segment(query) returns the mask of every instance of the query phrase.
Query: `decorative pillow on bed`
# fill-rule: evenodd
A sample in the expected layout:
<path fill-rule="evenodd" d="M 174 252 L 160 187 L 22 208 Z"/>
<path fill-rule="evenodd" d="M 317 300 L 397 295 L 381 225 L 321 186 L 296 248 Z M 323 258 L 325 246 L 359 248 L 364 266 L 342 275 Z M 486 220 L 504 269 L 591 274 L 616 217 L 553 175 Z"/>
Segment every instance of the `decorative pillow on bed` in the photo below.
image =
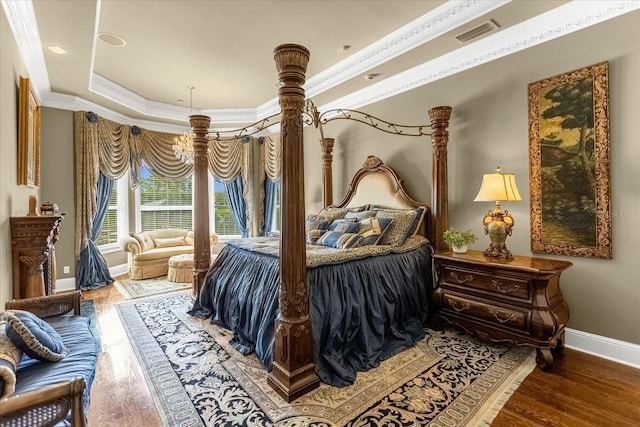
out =
<path fill-rule="evenodd" d="M 48 323 L 29 312 L 20 310 L 11 310 L 4 313 L 3 319 L 7 321 L 6 330 L 6 334 L 14 345 L 21 349 L 23 352 L 32 358 L 44 361 L 58 361 L 64 358 L 67 354 L 68 350 L 64 345 L 61 336 Z"/>
<path fill-rule="evenodd" d="M 15 390 L 16 381 L 16 377 L 15 373 L 20 362 L 23 352 L 11 342 L 5 331 L 6 327 L 6 321 L 0 319 L 0 398 L 7 397 L 13 394 Z"/>
<path fill-rule="evenodd" d="M 412 211 L 416 212 L 416 216 L 411 226 L 408 231 L 408 237 L 416 235 L 420 228 L 424 219 L 426 213 L 426 209 L 422 207 L 418 207 L 413 209 L 397 209 L 382 207 L 384 206 L 371 205 L 371 209 L 375 212 L 383 211 L 392 212 L 400 212 L 400 213 Z"/>
<path fill-rule="evenodd" d="M 358 221 L 361 221 L 367 218 L 370 218 L 375 216 L 376 215 L 376 211 L 368 210 L 362 210 L 364 211 L 354 212 L 347 212 L 344 218 L 347 219 L 354 219 Z"/>
<path fill-rule="evenodd" d="M 351 232 L 335 231 L 326 231 L 318 240 L 316 244 L 339 249 L 344 249 L 356 247 L 360 245 L 364 237 L 360 234 Z"/>
<path fill-rule="evenodd" d="M 359 222 L 354 219 L 338 219 L 333 221 L 332 221 L 328 228 L 328 231 L 336 231 L 346 233 L 356 233 L 359 227 Z"/>
<path fill-rule="evenodd" d="M 317 244 L 317 240 L 325 233 L 331 223 L 323 217 L 316 215 L 308 215 L 306 219 L 305 229 L 306 235 L 306 242 L 309 244 Z"/>
<path fill-rule="evenodd" d="M 367 218 L 359 222 L 358 234 L 362 234 L 363 238 L 361 245 L 376 245 L 380 240 L 389 226 L 394 221 L 390 218 L 379 218 L 375 217 L 373 218 Z"/>
<path fill-rule="evenodd" d="M 175 237 L 173 238 L 160 238 L 154 239 L 155 246 L 159 248 L 165 247 L 184 246 L 186 245 L 184 237 Z"/>
<path fill-rule="evenodd" d="M 316 215 L 318 216 L 329 221 L 329 222 L 333 221 L 337 219 L 344 218 L 347 212 L 347 208 L 324 208 Z"/>
<path fill-rule="evenodd" d="M 377 211 L 376 218 L 384 219 L 391 219 L 392 223 L 388 227 L 384 234 L 377 243 L 381 245 L 401 246 L 405 241 L 407 237 L 411 236 L 416 229 L 417 223 L 419 219 L 418 211 L 414 209 L 410 210 L 393 210 L 381 209 Z"/>

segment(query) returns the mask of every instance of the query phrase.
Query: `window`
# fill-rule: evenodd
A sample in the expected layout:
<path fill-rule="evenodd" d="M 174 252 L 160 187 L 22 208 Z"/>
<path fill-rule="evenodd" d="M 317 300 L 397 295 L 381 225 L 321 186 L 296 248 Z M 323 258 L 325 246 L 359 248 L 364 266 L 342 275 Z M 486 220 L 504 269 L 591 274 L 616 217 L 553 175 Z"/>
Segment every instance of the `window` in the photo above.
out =
<path fill-rule="evenodd" d="M 213 195 L 212 200 L 212 206 L 209 207 L 212 214 L 210 228 L 222 239 L 238 238 L 241 237 L 241 233 L 234 219 L 228 199 L 226 195 L 223 182 L 211 177 L 210 182 L 210 188 Z"/>
<path fill-rule="evenodd" d="M 281 181 L 278 181 L 275 191 L 274 209 L 272 221 L 271 229 L 270 231 L 281 231 Z"/>
<path fill-rule="evenodd" d="M 157 229 L 172 228 L 192 229 L 193 189 L 192 176 L 179 181 L 169 181 L 152 174 L 147 167 L 143 166 L 140 173 L 139 199 L 137 203 L 139 207 L 139 224 L 138 231 L 148 231 Z"/>
<path fill-rule="evenodd" d="M 165 228 L 172 228 L 193 229 L 193 176 L 180 181 L 168 181 L 153 175 L 147 168 L 143 166 L 141 173 L 139 190 L 137 194 L 138 216 L 136 229 L 140 231 L 146 231 Z M 210 175 L 209 190 L 212 202 L 210 206 L 210 229 L 215 232 L 222 239 L 237 238 L 242 235 L 236 224 L 224 190 L 224 184 Z"/>
<path fill-rule="evenodd" d="M 140 179 L 140 185 L 136 193 L 136 227 L 130 226 L 128 222 L 129 214 L 128 209 L 129 187 L 128 174 L 124 176 L 113 186 L 110 197 L 108 211 L 100 234 L 96 243 L 102 252 L 119 249 L 118 241 L 130 233 L 165 228 L 180 228 L 189 230 L 193 228 L 193 178 L 189 177 L 177 182 L 168 181 L 153 175 L 147 167 L 142 167 Z M 209 175 L 210 179 L 209 185 L 212 203 L 210 207 L 210 229 L 216 233 L 222 239 L 241 238 L 240 231 L 236 224 L 225 192 L 223 183 Z"/>
<path fill-rule="evenodd" d="M 99 236 L 95 244 L 103 251 L 107 251 L 111 249 L 117 249 L 119 239 L 127 234 L 128 227 L 127 226 L 127 198 L 128 178 L 126 174 L 113 185 L 110 196 L 108 210 Z"/>

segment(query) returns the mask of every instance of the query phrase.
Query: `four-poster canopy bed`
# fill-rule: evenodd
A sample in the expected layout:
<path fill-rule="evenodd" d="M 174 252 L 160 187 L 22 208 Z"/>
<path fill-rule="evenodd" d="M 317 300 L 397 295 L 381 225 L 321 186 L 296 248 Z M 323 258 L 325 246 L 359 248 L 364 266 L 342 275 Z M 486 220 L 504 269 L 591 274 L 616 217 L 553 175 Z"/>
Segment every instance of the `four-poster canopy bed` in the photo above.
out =
<path fill-rule="evenodd" d="M 430 126 L 399 126 L 356 111 L 338 110 L 321 114 L 314 108 L 305 110 L 304 82 L 309 53 L 303 46 L 288 44 L 274 49 L 274 58 L 282 86 L 279 90 L 281 137 L 281 230 L 279 238 L 242 239 L 231 242 L 222 250 L 214 264 L 209 269 L 209 248 L 205 238 L 208 234 L 207 143 L 224 137 L 219 134 L 208 137 L 209 117 L 190 116 L 194 133 L 195 185 L 194 219 L 196 239 L 195 243 L 193 289 L 197 299 L 190 313 L 203 317 L 212 316 L 212 320 L 233 330 L 236 349 L 254 352 L 270 371 L 267 377 L 268 384 L 289 402 L 318 386 L 320 379 L 336 385 L 352 383 L 356 371 L 368 369 L 422 338 L 428 310 L 428 295 L 431 284 L 431 251 L 446 248 L 441 233 L 447 229 L 447 148 L 450 107 L 437 107 L 429 110 Z M 332 151 L 334 140 L 322 136 L 322 125 L 334 119 L 355 120 L 389 133 L 415 136 L 430 135 L 433 147 L 433 179 L 430 205 L 417 202 L 408 195 L 398 174 L 374 156 L 370 156 L 353 178 L 344 199 L 333 205 L 332 186 Z M 321 129 L 323 214 L 334 215 L 338 240 L 332 240 L 329 231 L 322 238 L 326 246 L 307 245 L 307 230 L 310 223 L 329 223 L 325 217 L 306 218 L 304 204 L 303 124 L 313 124 Z M 355 231 L 366 223 L 378 244 L 351 248 L 345 242 L 364 238 Z M 403 239 L 381 245 L 394 224 L 409 224 L 400 231 Z M 233 137 L 247 135 L 248 129 L 261 130 L 271 125 L 270 118 L 238 131 Z M 347 249 L 331 249 L 325 246 L 343 247 Z M 432 133 L 422 133 L 429 127 Z"/>

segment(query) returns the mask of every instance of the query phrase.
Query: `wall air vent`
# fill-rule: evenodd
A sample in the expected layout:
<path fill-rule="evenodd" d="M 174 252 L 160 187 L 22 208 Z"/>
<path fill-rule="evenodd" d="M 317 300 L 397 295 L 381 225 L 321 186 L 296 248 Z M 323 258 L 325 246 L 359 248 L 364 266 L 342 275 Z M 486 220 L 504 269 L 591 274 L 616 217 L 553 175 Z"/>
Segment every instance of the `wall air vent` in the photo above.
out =
<path fill-rule="evenodd" d="M 501 27 L 493 20 L 489 20 L 455 37 L 460 43 L 466 43 L 481 36 L 494 31 Z"/>

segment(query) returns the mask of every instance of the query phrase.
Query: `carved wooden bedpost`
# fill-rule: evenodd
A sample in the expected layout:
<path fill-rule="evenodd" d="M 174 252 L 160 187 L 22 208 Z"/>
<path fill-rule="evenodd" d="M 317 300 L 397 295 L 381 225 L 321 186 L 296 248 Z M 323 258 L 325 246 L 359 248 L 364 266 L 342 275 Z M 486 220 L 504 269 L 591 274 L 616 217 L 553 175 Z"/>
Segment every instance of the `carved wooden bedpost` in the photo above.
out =
<path fill-rule="evenodd" d="M 431 122 L 432 134 L 431 133 L 433 151 L 432 180 L 431 215 L 428 238 L 435 246 L 436 251 L 446 250 L 448 246 L 444 241 L 443 236 L 443 232 L 448 229 L 448 175 L 447 162 L 448 126 L 452 108 L 447 106 L 441 106 L 430 109 L 428 112 Z"/>
<path fill-rule="evenodd" d="M 322 183 L 323 187 L 322 189 L 323 207 L 327 207 L 333 203 L 332 182 L 332 154 L 335 138 L 321 138 L 322 158 Z"/>
<path fill-rule="evenodd" d="M 193 144 L 194 148 L 194 199 L 193 203 L 194 215 L 194 263 L 192 281 L 192 291 L 195 296 L 199 295 L 205 276 L 209 268 L 211 261 L 210 232 L 208 214 L 209 210 L 208 167 L 208 131 L 210 124 L 210 117 L 202 115 L 191 115 L 190 124 L 195 135 Z"/>
<path fill-rule="evenodd" d="M 282 224 L 280 246 L 280 267 L 279 314 L 275 321 L 274 359 L 272 369 L 267 378 L 268 384 L 286 400 L 290 402 L 319 386 L 319 380 L 315 373 L 315 367 L 313 362 L 312 339 L 308 309 L 308 290 L 306 256 L 304 186 L 303 127 L 302 116 L 305 100 L 305 93 L 302 87 L 309 58 L 309 52 L 305 47 L 292 44 L 286 44 L 275 47 L 274 58 L 282 85 L 279 89 L 279 101 L 281 108 L 281 153 L 282 159 L 281 182 Z"/>

